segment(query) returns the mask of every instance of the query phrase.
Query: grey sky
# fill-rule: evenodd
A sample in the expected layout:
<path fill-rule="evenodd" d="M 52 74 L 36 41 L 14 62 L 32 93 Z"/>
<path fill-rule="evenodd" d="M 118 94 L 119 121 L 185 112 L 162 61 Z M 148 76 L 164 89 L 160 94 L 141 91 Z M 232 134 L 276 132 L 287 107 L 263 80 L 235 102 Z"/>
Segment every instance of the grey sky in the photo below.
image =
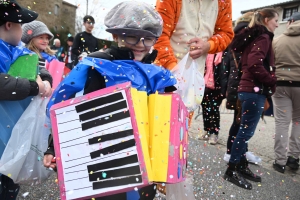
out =
<path fill-rule="evenodd" d="M 94 17 L 96 21 L 96 25 L 93 33 L 97 37 L 103 39 L 111 39 L 111 35 L 106 32 L 105 29 L 106 28 L 104 24 L 103 25 L 104 17 L 106 14 L 112 7 L 121 2 L 125 0 L 88 0 L 89 2 L 89 11 L 93 13 L 92 14 Z M 248 9 L 260 7 L 274 4 L 287 1 L 288 0 L 232 0 L 233 20 L 234 20 L 239 17 L 242 10 L 248 10 Z M 79 6 L 77 10 L 77 14 L 82 16 L 85 15 L 86 11 L 86 0 L 65 0 L 71 3 Z M 135 0 L 138 1 L 143 1 L 148 3 L 154 6 L 156 1 L 157 0 Z"/>

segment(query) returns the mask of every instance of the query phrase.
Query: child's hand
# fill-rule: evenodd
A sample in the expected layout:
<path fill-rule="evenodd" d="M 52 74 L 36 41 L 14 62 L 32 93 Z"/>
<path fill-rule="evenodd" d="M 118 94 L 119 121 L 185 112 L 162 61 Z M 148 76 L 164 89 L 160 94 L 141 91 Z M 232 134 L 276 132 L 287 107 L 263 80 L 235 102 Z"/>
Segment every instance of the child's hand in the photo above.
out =
<path fill-rule="evenodd" d="M 36 81 L 39 87 L 39 92 L 42 97 L 49 97 L 52 93 L 52 89 L 50 83 L 47 81 L 42 81 L 42 80 L 39 75 L 38 75 L 36 79 Z"/>
<path fill-rule="evenodd" d="M 45 92 L 45 85 L 39 75 L 38 75 L 36 79 L 36 81 L 39 87 L 39 94 L 43 95 Z"/>
<path fill-rule="evenodd" d="M 45 154 L 47 155 L 44 155 L 43 163 L 46 168 L 52 168 L 54 171 L 56 168 L 56 161 L 53 155 L 49 154 Z"/>
<path fill-rule="evenodd" d="M 41 96 L 44 97 L 50 97 L 52 93 L 52 89 L 50 83 L 47 81 L 43 81 L 43 82 L 45 86 L 45 93 Z"/>

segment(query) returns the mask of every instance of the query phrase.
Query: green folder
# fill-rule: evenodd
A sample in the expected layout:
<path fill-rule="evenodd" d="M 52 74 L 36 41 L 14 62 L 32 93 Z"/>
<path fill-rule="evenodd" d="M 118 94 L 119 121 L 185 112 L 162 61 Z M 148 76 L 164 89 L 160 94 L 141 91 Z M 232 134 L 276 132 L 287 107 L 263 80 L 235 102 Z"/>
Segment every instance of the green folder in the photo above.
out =
<path fill-rule="evenodd" d="M 29 54 L 27 55 L 21 56 L 17 58 L 17 59 L 11 66 L 8 72 L 8 74 L 14 77 L 19 78 L 25 78 L 31 81 L 35 81 L 38 73 L 38 55 L 36 54 Z"/>

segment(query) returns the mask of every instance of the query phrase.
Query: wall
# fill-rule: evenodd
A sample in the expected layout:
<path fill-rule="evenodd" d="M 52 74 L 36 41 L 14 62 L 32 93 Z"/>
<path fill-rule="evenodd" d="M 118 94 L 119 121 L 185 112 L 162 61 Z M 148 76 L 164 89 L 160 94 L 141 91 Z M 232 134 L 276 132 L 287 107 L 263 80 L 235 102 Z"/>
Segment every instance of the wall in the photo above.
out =
<path fill-rule="evenodd" d="M 73 36 L 75 33 L 75 24 L 76 10 L 76 6 L 71 5 L 68 3 L 62 1 L 64 0 L 35 0 L 37 1 L 29 0 L 18 0 L 18 3 L 22 6 L 30 9 L 39 13 L 39 17 L 36 19 L 43 22 L 47 25 L 49 29 L 54 30 L 61 31 L 62 29 L 69 30 L 69 31 Z M 55 10 L 55 6 L 58 6 L 58 12 L 56 15 Z"/>

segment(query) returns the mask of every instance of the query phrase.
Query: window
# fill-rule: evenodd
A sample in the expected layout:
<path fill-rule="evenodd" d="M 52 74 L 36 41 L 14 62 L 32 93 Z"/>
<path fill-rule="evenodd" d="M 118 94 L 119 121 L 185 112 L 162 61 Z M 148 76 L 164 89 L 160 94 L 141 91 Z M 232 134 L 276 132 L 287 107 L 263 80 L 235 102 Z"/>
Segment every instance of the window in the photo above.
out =
<path fill-rule="evenodd" d="M 298 12 L 298 6 L 294 7 L 286 8 L 284 10 L 283 16 L 283 20 L 284 20 L 292 15 L 293 13 Z"/>
<path fill-rule="evenodd" d="M 59 13 L 59 6 L 57 5 L 55 5 L 54 12 L 55 15 L 58 15 Z"/>

